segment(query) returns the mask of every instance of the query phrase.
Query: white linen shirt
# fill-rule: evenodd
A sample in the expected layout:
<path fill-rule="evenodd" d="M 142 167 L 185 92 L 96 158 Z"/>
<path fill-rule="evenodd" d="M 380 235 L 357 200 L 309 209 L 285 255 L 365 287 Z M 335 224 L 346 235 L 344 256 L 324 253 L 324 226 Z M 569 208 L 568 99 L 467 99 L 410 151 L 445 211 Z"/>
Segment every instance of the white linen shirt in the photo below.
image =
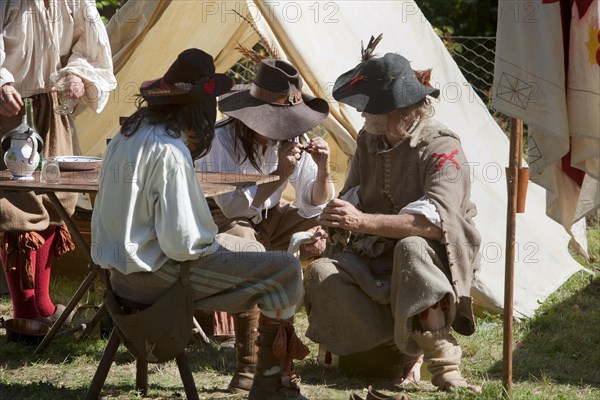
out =
<path fill-rule="evenodd" d="M 214 240 L 218 229 L 214 223 L 204 195 L 196 176 L 191 155 L 182 138 L 175 138 L 168 135 L 164 127 L 142 123 L 138 131 L 129 137 L 119 134 L 111 140 L 102 164 L 100 182 L 92 217 L 92 259 L 103 268 L 114 268 L 125 274 L 136 272 L 154 272 L 170 260 L 181 262 L 198 258 L 216 252 L 219 244 Z"/>
<path fill-rule="evenodd" d="M 104 25 L 96 8 L 95 2 L 91 0 L 52 0 L 46 9 L 43 0 L 1 0 L 0 5 L 0 86 L 11 82 L 23 97 L 29 97 L 36 94 L 49 92 L 52 84 L 49 80 L 52 73 L 57 72 L 62 76 L 71 73 L 81 77 L 85 86 L 85 94 L 80 100 L 96 112 L 101 112 L 108 99 L 108 93 L 117 86 L 113 71 L 109 40 Z"/>
<path fill-rule="evenodd" d="M 261 206 L 257 207 L 252 205 L 258 186 L 244 188 L 215 197 L 215 201 L 227 218 L 249 218 L 255 223 L 259 223 L 262 219 L 262 211 L 267 210 L 279 204 L 288 181 L 295 191 L 294 207 L 298 208 L 300 215 L 305 218 L 311 218 L 319 215 L 333 196 L 322 204 L 312 205 L 312 193 L 318 168 L 311 156 L 303 151 L 301 158 L 296 164 L 295 170 Z M 216 128 L 211 150 L 208 155 L 196 161 L 196 170 L 203 172 L 226 172 L 250 174 L 270 174 L 276 170 L 278 165 L 278 146 L 268 146 L 258 163 L 262 166 L 262 171 L 258 171 L 247 158 L 243 162 L 239 162 L 247 156 L 240 144 L 236 147 L 236 139 L 233 123 L 227 123 Z M 331 194 L 336 193 L 331 182 Z"/>

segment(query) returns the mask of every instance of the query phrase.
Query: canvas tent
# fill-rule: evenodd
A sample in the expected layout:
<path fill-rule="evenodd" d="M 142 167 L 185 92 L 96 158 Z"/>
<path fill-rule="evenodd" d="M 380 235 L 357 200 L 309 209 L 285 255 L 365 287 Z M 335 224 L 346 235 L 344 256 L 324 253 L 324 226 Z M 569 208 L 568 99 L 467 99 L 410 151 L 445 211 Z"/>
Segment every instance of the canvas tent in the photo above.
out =
<path fill-rule="evenodd" d="M 279 48 L 282 55 L 298 67 L 310 91 L 330 101 L 331 115 L 324 125 L 337 153 L 332 161 L 339 166 L 337 186 L 341 186 L 347 158 L 355 149 L 354 137 L 363 123 L 359 113 L 332 100 L 331 91 L 335 77 L 358 64 L 361 40 L 366 41 L 372 35 L 383 33 L 384 37 L 378 48 L 378 53 L 397 52 L 411 60 L 414 69 L 433 68 L 432 84 L 441 90 L 440 100 L 434 102 L 437 118 L 460 135 L 473 177 L 473 199 L 479 211 L 476 221 L 482 234 L 482 268 L 472 289 L 476 304 L 499 312 L 503 306 L 504 268 L 504 247 L 506 227 L 506 185 L 504 170 L 507 163 L 508 140 L 464 77 L 414 1 L 343 1 L 339 2 L 255 1 L 139 1 L 129 0 L 112 19 L 108 26 L 114 57 L 118 85 L 102 115 L 83 113 L 76 120 L 82 151 L 88 155 L 101 155 L 105 148 L 105 139 L 118 132 L 118 118 L 134 111 L 134 96 L 143 80 L 161 76 L 181 50 L 190 47 L 201 48 L 213 55 L 219 72 L 227 71 L 241 56 L 235 49 L 238 42 L 250 48 L 259 37 L 233 10 L 253 18 L 260 31 Z M 567 249 L 569 237 L 563 228 L 545 215 L 545 193 L 538 185 L 530 185 L 526 213 L 519 214 L 516 244 L 514 313 L 518 316 L 530 316 L 544 299 L 581 267 L 570 256 Z"/>

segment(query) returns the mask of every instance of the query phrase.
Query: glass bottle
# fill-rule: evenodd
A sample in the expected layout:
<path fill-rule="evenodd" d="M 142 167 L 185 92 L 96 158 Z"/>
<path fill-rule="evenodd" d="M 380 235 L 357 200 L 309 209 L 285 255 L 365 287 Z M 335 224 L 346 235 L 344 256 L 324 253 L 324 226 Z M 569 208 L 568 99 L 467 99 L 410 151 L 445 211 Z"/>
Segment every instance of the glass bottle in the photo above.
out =
<path fill-rule="evenodd" d="M 33 109 L 33 100 L 30 98 L 25 98 L 24 101 L 25 112 L 23 118 L 22 123 L 26 124 L 29 128 L 30 133 L 33 132 L 39 134 L 36 127 Z M 36 171 L 41 171 L 43 164 L 43 153 L 40 148 L 40 160 L 36 169 Z"/>

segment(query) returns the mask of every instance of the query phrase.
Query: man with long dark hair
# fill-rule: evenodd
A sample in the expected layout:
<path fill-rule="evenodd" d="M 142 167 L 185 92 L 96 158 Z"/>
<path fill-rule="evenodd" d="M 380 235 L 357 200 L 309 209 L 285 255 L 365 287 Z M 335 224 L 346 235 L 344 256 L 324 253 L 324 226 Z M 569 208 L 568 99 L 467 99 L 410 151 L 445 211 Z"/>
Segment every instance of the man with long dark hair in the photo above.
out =
<path fill-rule="evenodd" d="M 199 49 L 188 49 L 181 53 L 162 78 L 144 82 L 140 88 L 142 100 L 137 111 L 124 122 L 120 134 L 110 141 L 102 166 L 102 172 L 92 220 L 92 231 L 95 248 L 94 261 L 103 268 L 109 269 L 111 285 L 118 296 L 144 304 L 153 304 L 168 288 L 179 280 L 181 264 L 186 263 L 190 266 L 189 279 L 193 291 L 194 305 L 197 309 L 242 312 L 258 307 L 261 311 L 258 330 L 258 368 L 261 373 L 255 377 L 250 395 L 251 399 L 301 398 L 297 381 L 292 374 L 292 358 L 304 358 L 308 351 L 295 336 L 292 323 L 296 305 L 302 297 L 301 267 L 295 258 L 285 253 L 260 252 L 258 243 L 225 234 L 219 235 L 194 169 L 193 159 L 207 153 L 213 138 L 217 97 L 230 89 L 232 82 L 226 75 L 215 73 L 212 57 Z M 282 344 L 283 353 L 274 354 L 274 338 L 284 332 L 287 339 Z"/>
<path fill-rule="evenodd" d="M 267 59 L 260 62 L 255 78 L 251 84 L 236 85 L 229 93 L 219 99 L 219 110 L 228 116 L 218 123 L 211 151 L 195 164 L 200 171 L 268 174 L 280 177 L 276 181 L 258 186 L 243 188 L 216 197 L 208 202 L 219 231 L 261 242 L 267 250 L 287 250 L 293 234 L 307 231 L 312 237 L 312 241 L 299 248 L 301 258 L 317 257 L 325 248 L 325 235 L 316 218 L 325 206 L 334 196 L 334 188 L 330 175 L 330 149 L 326 141 L 318 136 L 308 139 L 306 133 L 325 120 L 329 112 L 328 103 L 323 99 L 308 95 L 302 92 L 303 81 L 297 69 L 285 60 Z M 256 327 L 258 319 L 258 311 L 233 314 L 238 362 L 237 369 L 229 385 L 229 390 L 235 393 L 247 392 L 252 384 L 252 378 L 256 370 Z M 296 195 L 292 202 L 285 201 L 282 196 L 289 182 Z"/>

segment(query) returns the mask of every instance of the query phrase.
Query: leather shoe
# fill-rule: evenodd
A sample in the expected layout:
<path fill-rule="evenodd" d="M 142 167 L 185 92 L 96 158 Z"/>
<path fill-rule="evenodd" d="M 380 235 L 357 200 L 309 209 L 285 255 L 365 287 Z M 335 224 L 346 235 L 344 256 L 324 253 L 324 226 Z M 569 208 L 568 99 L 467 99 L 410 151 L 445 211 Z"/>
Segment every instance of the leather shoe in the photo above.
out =
<path fill-rule="evenodd" d="M 382 393 L 377 391 L 371 386 L 369 386 L 368 389 L 368 393 L 366 399 L 367 400 L 409 400 L 408 396 L 402 393 L 398 393 L 393 395 L 386 395 Z"/>
<path fill-rule="evenodd" d="M 350 400 L 363 400 L 360 396 L 353 391 L 350 394 Z"/>
<path fill-rule="evenodd" d="M 52 326 L 58 319 L 64 311 L 66 307 L 61 304 L 57 304 L 56 307 L 55 312 L 51 315 L 47 317 L 39 317 L 33 319 L 47 325 Z M 72 311 L 64 322 L 64 325 L 70 325 L 75 311 Z"/>

